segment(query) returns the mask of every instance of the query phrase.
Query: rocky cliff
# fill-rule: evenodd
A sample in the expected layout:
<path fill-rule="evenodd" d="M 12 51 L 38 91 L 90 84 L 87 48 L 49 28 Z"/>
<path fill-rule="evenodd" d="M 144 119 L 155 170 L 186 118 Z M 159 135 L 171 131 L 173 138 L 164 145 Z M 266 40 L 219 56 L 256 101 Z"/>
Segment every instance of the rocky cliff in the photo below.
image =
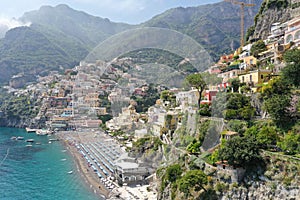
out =
<path fill-rule="evenodd" d="M 17 117 L 3 118 L 0 117 L 0 127 L 9 127 L 20 128 L 24 128 L 30 125 L 31 119 L 29 118 L 21 118 L 21 119 Z"/>
<path fill-rule="evenodd" d="M 263 182 L 253 182 L 251 186 L 248 188 L 243 187 L 235 188 L 226 193 L 222 196 L 221 200 L 235 200 L 246 199 L 253 200 L 257 199 L 262 200 L 270 200 L 268 199 L 276 200 L 280 200 L 284 199 L 295 200 L 299 199 L 299 188 L 295 187 L 296 186 L 290 187 L 285 187 L 281 184 L 275 185 L 277 184 L 270 184 Z"/>
<path fill-rule="evenodd" d="M 264 0 L 259 11 L 254 20 L 254 26 L 251 28 L 253 32 L 252 33 L 252 37 L 250 37 L 250 39 L 257 38 L 266 39 L 270 31 L 272 24 L 278 22 L 282 23 L 287 21 L 292 18 L 292 14 L 295 10 L 295 8 L 292 8 L 293 3 L 289 0 Z"/>

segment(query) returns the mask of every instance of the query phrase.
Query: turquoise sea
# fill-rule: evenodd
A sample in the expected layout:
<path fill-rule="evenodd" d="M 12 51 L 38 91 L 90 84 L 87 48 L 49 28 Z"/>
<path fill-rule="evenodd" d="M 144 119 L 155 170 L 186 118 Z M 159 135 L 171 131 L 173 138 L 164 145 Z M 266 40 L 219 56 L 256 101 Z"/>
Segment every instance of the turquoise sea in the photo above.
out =
<path fill-rule="evenodd" d="M 24 129 L 0 128 L 0 200 L 73 200 L 91 200 L 102 199 L 95 196 L 91 191 L 84 183 L 77 172 L 75 164 L 68 153 L 60 142 L 53 142 L 49 145 L 48 141 L 49 137 L 45 136 L 38 136 L 34 133 L 26 133 Z M 28 143 L 24 141 L 31 138 L 35 140 L 32 147 L 26 147 Z M 24 140 L 11 140 L 11 136 L 20 136 L 24 137 Z M 72 174 L 68 174 L 69 170 L 74 172 Z M 37 146 L 36 142 L 41 144 Z"/>

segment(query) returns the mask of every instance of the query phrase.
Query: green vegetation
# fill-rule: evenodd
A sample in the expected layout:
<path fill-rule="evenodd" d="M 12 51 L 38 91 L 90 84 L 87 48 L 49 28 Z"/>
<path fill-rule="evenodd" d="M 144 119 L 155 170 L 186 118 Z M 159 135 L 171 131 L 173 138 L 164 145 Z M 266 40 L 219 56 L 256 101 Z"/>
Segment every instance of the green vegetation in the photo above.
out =
<path fill-rule="evenodd" d="M 231 86 L 232 91 L 234 92 L 238 92 L 238 90 L 241 84 L 239 79 L 237 78 L 233 78 L 235 79 L 230 79 L 229 82 Z"/>
<path fill-rule="evenodd" d="M 97 117 L 102 121 L 102 123 L 106 124 L 105 123 L 113 118 L 112 115 L 108 114 L 104 115 L 101 115 Z"/>
<path fill-rule="evenodd" d="M 211 115 L 211 106 L 208 104 L 202 104 L 201 103 L 200 108 L 198 112 L 201 116 L 205 116 L 210 117 Z"/>
<path fill-rule="evenodd" d="M 190 153 L 194 154 L 198 154 L 202 152 L 200 150 L 201 144 L 201 142 L 196 140 L 195 138 L 187 147 L 186 150 Z"/>
<path fill-rule="evenodd" d="M 251 50 L 251 55 L 254 55 L 252 56 L 257 57 L 259 53 L 260 53 L 267 50 L 267 48 L 263 40 L 260 40 L 256 42 L 252 45 L 250 52 Z"/>
<path fill-rule="evenodd" d="M 203 91 L 204 91 L 207 86 L 207 84 L 204 79 L 202 74 L 196 73 L 198 74 L 191 74 L 186 77 L 186 82 L 192 87 L 196 88 L 198 92 L 199 97 L 198 98 L 198 108 L 200 108 L 200 104 L 202 96 Z"/>
<path fill-rule="evenodd" d="M 146 64 L 153 63 L 166 65 L 180 72 L 189 73 L 197 72 L 197 69 L 194 68 L 193 65 L 188 62 L 184 62 L 182 65 L 181 62 L 185 59 L 180 56 L 170 52 L 161 49 L 145 48 L 146 49 L 141 49 L 133 51 L 132 51 L 121 56 L 120 58 L 129 57 L 133 59 L 134 63 L 139 64 Z"/>
<path fill-rule="evenodd" d="M 296 87 L 299 87 L 300 85 L 300 50 L 298 49 L 291 49 L 293 50 L 288 50 L 284 55 L 284 60 L 287 64 L 287 66 L 283 69 L 282 74 L 282 79 L 287 81 L 290 84 Z"/>
<path fill-rule="evenodd" d="M 252 35 L 253 37 L 253 35 L 255 31 L 255 26 L 254 25 L 252 26 L 247 29 L 246 35 L 245 38 L 246 36 L 246 40 L 247 42 Z"/>
<path fill-rule="evenodd" d="M 158 90 L 155 86 L 154 84 L 149 84 L 148 89 L 145 91 L 143 92 L 146 94 L 142 95 L 133 94 L 130 98 L 136 102 L 135 108 L 138 113 L 142 112 L 147 112 L 149 107 L 154 105 L 156 102 L 156 100 L 160 98 L 160 96 Z"/>
<path fill-rule="evenodd" d="M 157 151 L 162 144 L 163 144 L 159 138 L 157 137 L 147 137 L 145 138 L 141 138 L 139 139 L 135 142 L 133 142 L 133 147 L 135 147 L 131 150 L 138 152 L 138 153 L 142 153 L 149 149 L 154 150 L 152 151 Z"/>
<path fill-rule="evenodd" d="M 162 91 L 160 95 L 160 99 L 163 101 L 167 101 L 171 103 L 170 104 L 169 106 L 171 107 L 175 107 L 176 103 L 176 97 L 174 93 L 175 92 L 172 92 L 168 90 L 163 90 L 165 91 Z"/>
<path fill-rule="evenodd" d="M 21 120 L 27 120 L 31 119 L 37 115 L 39 110 L 40 103 L 36 102 L 36 100 L 35 99 L 31 99 L 30 97 L 26 95 L 22 95 L 17 97 L 7 93 L 3 92 L 0 96 L 0 111 L 4 112 L 2 113 L 2 119 L 0 115 L 0 121 L 4 121 L 7 120 L 12 119 L 12 121 Z M 5 125 L 1 123 L 0 123 L 0 124 Z"/>
<path fill-rule="evenodd" d="M 265 6 L 266 10 L 267 9 L 274 7 L 279 8 L 277 9 L 287 8 L 289 4 L 288 0 L 268 0 Z"/>
<path fill-rule="evenodd" d="M 249 120 L 253 117 L 255 113 L 255 109 L 251 106 L 250 99 L 250 98 L 242 94 L 238 93 L 218 93 L 217 95 L 217 99 L 212 106 L 212 111 L 214 115 L 215 116 L 219 117 L 223 117 L 226 119 L 230 120 L 232 119 Z"/>
<path fill-rule="evenodd" d="M 237 132 L 241 135 L 244 135 L 245 132 L 248 128 L 248 123 L 246 121 L 238 120 L 230 120 L 227 124 L 228 129 L 231 131 Z"/>
<path fill-rule="evenodd" d="M 264 110 L 268 112 L 272 119 L 278 127 L 286 129 L 286 130 L 290 128 L 295 123 L 297 110 L 296 105 L 292 105 L 297 103 L 294 100 L 292 93 L 292 89 L 290 85 L 287 81 L 282 78 L 277 78 L 272 80 L 271 80 L 268 85 L 262 88 L 262 97 L 264 101 L 263 106 L 264 106 Z M 294 109 L 290 109 L 293 108 L 294 106 Z"/>
<path fill-rule="evenodd" d="M 259 145 L 255 139 L 253 138 L 255 137 L 250 137 L 244 136 L 246 137 L 235 137 L 227 141 L 224 145 L 219 151 L 219 157 L 221 160 L 225 160 L 229 163 L 227 164 L 238 167 L 242 167 L 246 168 L 253 164 L 258 162 L 261 158 L 259 154 Z"/>
<path fill-rule="evenodd" d="M 193 189 L 195 191 L 199 191 L 202 189 L 206 191 L 205 187 L 204 187 L 207 183 L 207 177 L 204 173 L 203 171 L 199 170 L 189 170 L 191 171 L 187 171 L 178 182 L 178 187 L 181 192 L 183 192 L 185 197 L 188 198 L 191 194 L 191 189 Z"/>
<path fill-rule="evenodd" d="M 285 153 L 291 155 L 300 154 L 300 134 L 296 132 L 292 131 L 286 134 L 281 142 L 279 142 L 279 145 Z"/>

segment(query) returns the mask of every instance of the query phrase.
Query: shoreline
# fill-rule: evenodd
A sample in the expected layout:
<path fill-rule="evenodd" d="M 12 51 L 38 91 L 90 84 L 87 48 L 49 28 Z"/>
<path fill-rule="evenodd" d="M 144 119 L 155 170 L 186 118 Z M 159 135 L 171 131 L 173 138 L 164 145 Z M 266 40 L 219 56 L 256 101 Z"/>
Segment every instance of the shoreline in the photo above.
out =
<path fill-rule="evenodd" d="M 96 136 L 91 136 L 91 134 L 87 133 L 80 136 L 75 134 L 77 132 L 59 132 L 54 134 L 64 146 L 67 151 L 72 155 L 73 162 L 75 163 L 77 172 L 90 190 L 92 192 L 100 199 L 111 200 L 129 200 L 142 199 L 155 200 L 157 199 L 156 192 L 152 190 L 148 191 L 148 187 L 154 187 L 149 184 L 143 185 L 138 184 L 134 186 L 120 186 L 116 184 L 118 183 L 113 183 L 115 187 L 113 189 L 109 189 L 101 182 L 99 178 L 92 169 L 91 170 L 86 161 L 79 152 L 75 145 L 77 143 L 86 142 L 91 140 L 95 141 Z"/>
<path fill-rule="evenodd" d="M 60 139 L 61 144 L 65 147 L 67 151 L 71 156 L 76 167 L 76 170 L 80 177 L 84 182 L 86 185 L 86 187 L 98 197 L 104 199 L 109 199 L 111 193 L 112 192 L 105 188 L 105 186 L 99 181 L 97 182 L 93 176 L 92 172 L 86 164 L 79 153 L 78 153 L 76 148 L 70 144 L 63 134 L 64 133 L 60 134 L 55 134 L 56 137 Z"/>

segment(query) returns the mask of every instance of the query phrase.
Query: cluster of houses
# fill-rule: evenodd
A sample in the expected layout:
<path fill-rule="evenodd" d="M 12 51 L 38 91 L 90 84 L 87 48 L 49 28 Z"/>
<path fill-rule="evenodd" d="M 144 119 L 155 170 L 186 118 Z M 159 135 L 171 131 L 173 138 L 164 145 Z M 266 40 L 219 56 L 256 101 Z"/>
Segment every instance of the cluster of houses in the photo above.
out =
<path fill-rule="evenodd" d="M 134 131 L 136 138 L 140 138 L 151 134 L 160 137 L 166 144 L 170 143 L 170 138 L 177 128 L 181 126 L 183 113 L 196 113 L 196 107 L 199 94 L 197 90 L 181 91 L 176 88 L 169 90 L 176 96 L 176 101 L 175 106 L 169 106 L 171 102 L 160 99 L 143 114 L 136 112 L 134 104 L 130 98 L 132 94 L 144 97 L 148 87 L 145 81 L 131 75 L 116 67 L 127 61 L 125 57 L 113 65 L 108 65 L 103 62 L 97 62 L 93 64 L 82 63 L 72 70 L 67 70 L 65 76 L 49 74 L 49 76 L 40 78 L 39 83 L 34 86 L 28 86 L 26 90 L 35 91 L 30 95 L 36 95 L 37 98 L 41 98 L 42 105 L 38 115 L 33 121 L 33 125 L 44 124 L 48 129 L 56 131 L 74 130 L 78 130 L 86 128 L 98 128 L 102 122 L 98 117 L 104 115 L 113 114 L 113 118 L 105 123 L 106 127 L 112 131 L 121 130 L 125 130 Z M 231 84 L 231 79 L 237 79 L 242 83 L 249 88 L 250 93 L 258 92 L 261 86 L 268 82 L 272 77 L 277 76 L 280 71 L 284 66 L 282 57 L 285 51 L 292 48 L 300 48 L 300 16 L 293 19 L 284 23 L 274 23 L 271 28 L 269 37 L 264 42 L 266 46 L 266 50 L 260 52 L 256 55 L 252 55 L 251 50 L 253 43 L 247 45 L 238 50 L 233 54 L 221 56 L 219 61 L 207 70 L 211 74 L 215 74 L 222 79 L 222 83 L 215 85 L 209 85 L 205 93 L 201 104 L 211 104 L 219 91 L 227 89 Z M 118 173 L 125 174 L 124 177 L 134 177 L 135 173 L 144 178 L 145 168 L 137 168 L 136 162 L 132 162 L 130 157 L 116 163 Z M 223 136 L 227 139 L 237 135 L 235 133 L 228 133 Z M 119 102 L 123 103 L 120 108 L 111 108 Z M 105 97 L 106 102 L 102 99 L 98 97 Z"/>
<path fill-rule="evenodd" d="M 248 44 L 237 51 L 233 54 L 221 56 L 219 61 L 207 70 L 211 74 L 215 74 L 222 79 L 222 83 L 215 85 L 209 85 L 207 90 L 205 91 L 203 100 L 200 102 L 203 104 L 211 104 L 218 92 L 227 89 L 231 85 L 230 80 L 237 79 L 244 85 L 249 88 L 248 92 L 251 93 L 259 92 L 260 88 L 280 72 L 284 65 L 282 57 L 284 52 L 291 48 L 298 48 L 300 41 L 300 17 L 299 17 L 284 23 L 274 23 L 271 28 L 269 37 L 264 42 L 267 49 L 253 56 L 250 49 L 254 43 Z M 176 89 L 170 89 L 176 95 L 176 107 L 171 109 L 167 106 L 169 102 L 158 100 L 155 105 L 149 108 L 146 114 L 146 120 L 141 120 L 141 115 L 137 113 L 133 106 L 123 108 L 117 117 L 111 120 L 106 123 L 107 127 L 113 130 L 131 130 L 133 126 L 135 129 L 136 137 L 141 137 L 150 134 L 160 136 L 174 132 L 181 123 L 181 113 L 189 112 L 193 112 L 193 106 L 197 105 L 198 94 L 197 90 L 183 91 Z M 134 91 L 142 96 L 143 90 L 139 89 Z M 243 92 L 240 87 L 240 92 Z"/>
<path fill-rule="evenodd" d="M 300 48 L 300 17 L 298 16 L 284 23 L 274 23 L 271 27 L 270 34 L 267 39 L 263 40 L 263 41 L 266 46 L 266 50 L 260 52 L 256 55 L 252 55 L 251 48 L 255 43 L 255 42 L 246 45 L 233 54 L 221 56 L 219 61 L 208 69 L 208 72 L 212 74 L 217 74 L 218 77 L 222 78 L 222 84 L 217 87 L 210 87 L 210 90 L 206 90 L 205 98 L 207 103 L 210 103 L 217 91 L 230 85 L 230 80 L 235 78 L 249 87 L 249 92 L 258 92 L 262 85 L 267 83 L 272 77 L 277 76 L 281 70 L 285 65 L 283 61 L 283 55 L 286 50 L 293 48 Z"/>

